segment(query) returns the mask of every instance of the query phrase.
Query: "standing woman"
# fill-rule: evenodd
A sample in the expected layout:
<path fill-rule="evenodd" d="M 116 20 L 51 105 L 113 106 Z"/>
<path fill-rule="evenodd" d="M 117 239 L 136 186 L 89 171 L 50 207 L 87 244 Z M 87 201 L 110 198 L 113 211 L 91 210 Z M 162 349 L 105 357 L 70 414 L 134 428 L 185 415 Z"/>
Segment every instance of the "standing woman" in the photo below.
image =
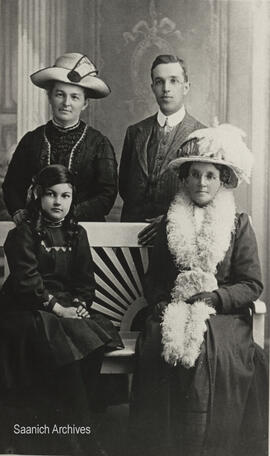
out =
<path fill-rule="evenodd" d="M 110 90 L 106 83 L 97 76 L 97 69 L 87 56 L 77 53 L 67 53 L 57 59 L 54 66 L 42 69 L 31 75 L 32 83 L 47 91 L 52 113 L 52 120 L 34 130 L 29 132 L 22 138 L 15 151 L 9 166 L 3 185 L 3 191 L 5 203 L 10 214 L 16 224 L 21 222 L 25 216 L 25 207 L 27 195 L 27 190 L 31 183 L 32 178 L 44 167 L 51 164 L 62 164 L 75 174 L 75 183 L 78 195 L 77 218 L 82 221 L 103 221 L 113 206 L 117 193 L 117 165 L 113 148 L 109 140 L 98 131 L 87 125 L 79 118 L 87 106 L 89 98 L 99 99 L 109 95 Z"/>
<path fill-rule="evenodd" d="M 137 344 L 137 368 L 133 391 L 133 401 L 131 411 L 131 429 L 135 454 L 154 455 L 213 456 L 267 456 L 267 370 L 263 350 L 253 341 L 250 309 L 262 291 L 261 275 L 255 236 L 247 213 L 237 213 L 232 189 L 243 180 L 248 182 L 253 158 L 242 139 L 243 133 L 235 127 L 225 124 L 217 127 L 194 131 L 181 147 L 181 156 L 171 162 L 170 166 L 176 170 L 182 183 L 182 188 L 172 203 L 166 216 L 161 225 L 152 254 L 146 280 L 146 294 L 150 314 L 146 321 L 145 329 Z"/>

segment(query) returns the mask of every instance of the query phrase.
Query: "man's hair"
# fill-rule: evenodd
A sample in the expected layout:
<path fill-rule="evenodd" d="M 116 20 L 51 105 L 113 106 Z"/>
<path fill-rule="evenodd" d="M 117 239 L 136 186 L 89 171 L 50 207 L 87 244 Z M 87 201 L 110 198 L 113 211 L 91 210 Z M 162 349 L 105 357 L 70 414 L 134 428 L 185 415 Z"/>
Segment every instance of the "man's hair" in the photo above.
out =
<path fill-rule="evenodd" d="M 177 63 L 181 66 L 183 73 L 185 83 L 186 82 L 188 82 L 188 77 L 186 65 L 183 59 L 179 58 L 178 56 L 169 54 L 164 54 L 166 55 L 158 55 L 154 61 L 153 61 L 151 69 L 151 77 L 153 81 L 153 72 L 154 68 L 160 64 Z"/>

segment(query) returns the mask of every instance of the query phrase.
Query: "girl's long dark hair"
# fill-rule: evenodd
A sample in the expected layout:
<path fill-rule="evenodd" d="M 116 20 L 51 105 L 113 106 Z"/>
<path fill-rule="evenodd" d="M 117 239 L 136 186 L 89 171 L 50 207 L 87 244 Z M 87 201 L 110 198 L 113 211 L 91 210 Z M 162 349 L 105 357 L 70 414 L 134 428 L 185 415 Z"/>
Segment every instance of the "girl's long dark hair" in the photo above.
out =
<path fill-rule="evenodd" d="M 26 208 L 28 212 L 28 219 L 32 226 L 33 230 L 40 239 L 43 239 L 45 232 L 45 223 L 41 208 L 41 198 L 45 193 L 46 189 L 58 184 L 67 183 L 72 186 L 73 193 L 71 207 L 63 222 L 63 226 L 65 229 L 68 243 L 71 244 L 78 231 L 78 224 L 75 213 L 76 213 L 76 193 L 74 185 L 74 176 L 65 166 L 57 164 L 58 165 L 51 165 L 44 168 L 40 171 L 38 175 L 33 178 L 33 183 L 29 191 Z"/>

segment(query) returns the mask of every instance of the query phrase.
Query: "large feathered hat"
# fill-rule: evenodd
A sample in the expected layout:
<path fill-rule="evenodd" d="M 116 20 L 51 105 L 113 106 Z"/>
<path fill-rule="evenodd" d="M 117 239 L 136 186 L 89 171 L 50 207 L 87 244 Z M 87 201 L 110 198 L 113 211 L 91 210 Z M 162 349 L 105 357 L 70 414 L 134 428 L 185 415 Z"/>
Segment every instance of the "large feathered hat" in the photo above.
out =
<path fill-rule="evenodd" d="M 110 89 L 106 83 L 102 79 L 97 76 L 98 72 L 93 62 L 91 62 L 87 56 L 79 53 L 66 53 L 58 58 L 53 66 L 42 69 L 32 74 L 30 77 L 34 85 L 47 90 L 52 80 L 53 81 L 58 81 L 79 86 L 87 90 L 87 97 L 96 99 L 105 97 L 110 94 Z"/>
<path fill-rule="evenodd" d="M 186 141 L 181 146 L 179 150 L 179 157 L 170 162 L 169 167 L 174 169 L 178 172 L 180 167 L 187 162 L 203 162 L 226 166 L 230 170 L 230 175 L 226 186 L 232 188 L 236 187 L 243 181 L 249 183 L 253 161 L 253 157 L 250 151 L 244 141 L 245 133 L 239 128 L 229 124 L 222 124 L 218 126 L 197 130 L 191 133 Z"/>

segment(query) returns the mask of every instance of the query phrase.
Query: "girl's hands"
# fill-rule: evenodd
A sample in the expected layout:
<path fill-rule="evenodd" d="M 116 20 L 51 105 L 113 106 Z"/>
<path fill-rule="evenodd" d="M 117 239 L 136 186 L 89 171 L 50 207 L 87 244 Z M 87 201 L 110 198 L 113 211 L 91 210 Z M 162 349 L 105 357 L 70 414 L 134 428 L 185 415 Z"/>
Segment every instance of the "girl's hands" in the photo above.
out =
<path fill-rule="evenodd" d="M 76 303 L 77 313 L 81 318 L 90 318 L 90 315 L 88 311 L 87 312 L 86 303 L 87 302 L 81 301 L 77 298 L 75 298 L 74 297 L 73 302 Z"/>
<path fill-rule="evenodd" d="M 55 303 L 52 310 L 58 317 L 63 318 L 90 318 L 90 315 L 88 311 L 81 305 L 77 307 L 64 307 L 60 304 L 59 303 Z"/>
<path fill-rule="evenodd" d="M 81 318 L 90 318 L 90 314 L 89 313 L 84 306 L 80 304 L 76 309 L 76 312 L 80 319 Z"/>

